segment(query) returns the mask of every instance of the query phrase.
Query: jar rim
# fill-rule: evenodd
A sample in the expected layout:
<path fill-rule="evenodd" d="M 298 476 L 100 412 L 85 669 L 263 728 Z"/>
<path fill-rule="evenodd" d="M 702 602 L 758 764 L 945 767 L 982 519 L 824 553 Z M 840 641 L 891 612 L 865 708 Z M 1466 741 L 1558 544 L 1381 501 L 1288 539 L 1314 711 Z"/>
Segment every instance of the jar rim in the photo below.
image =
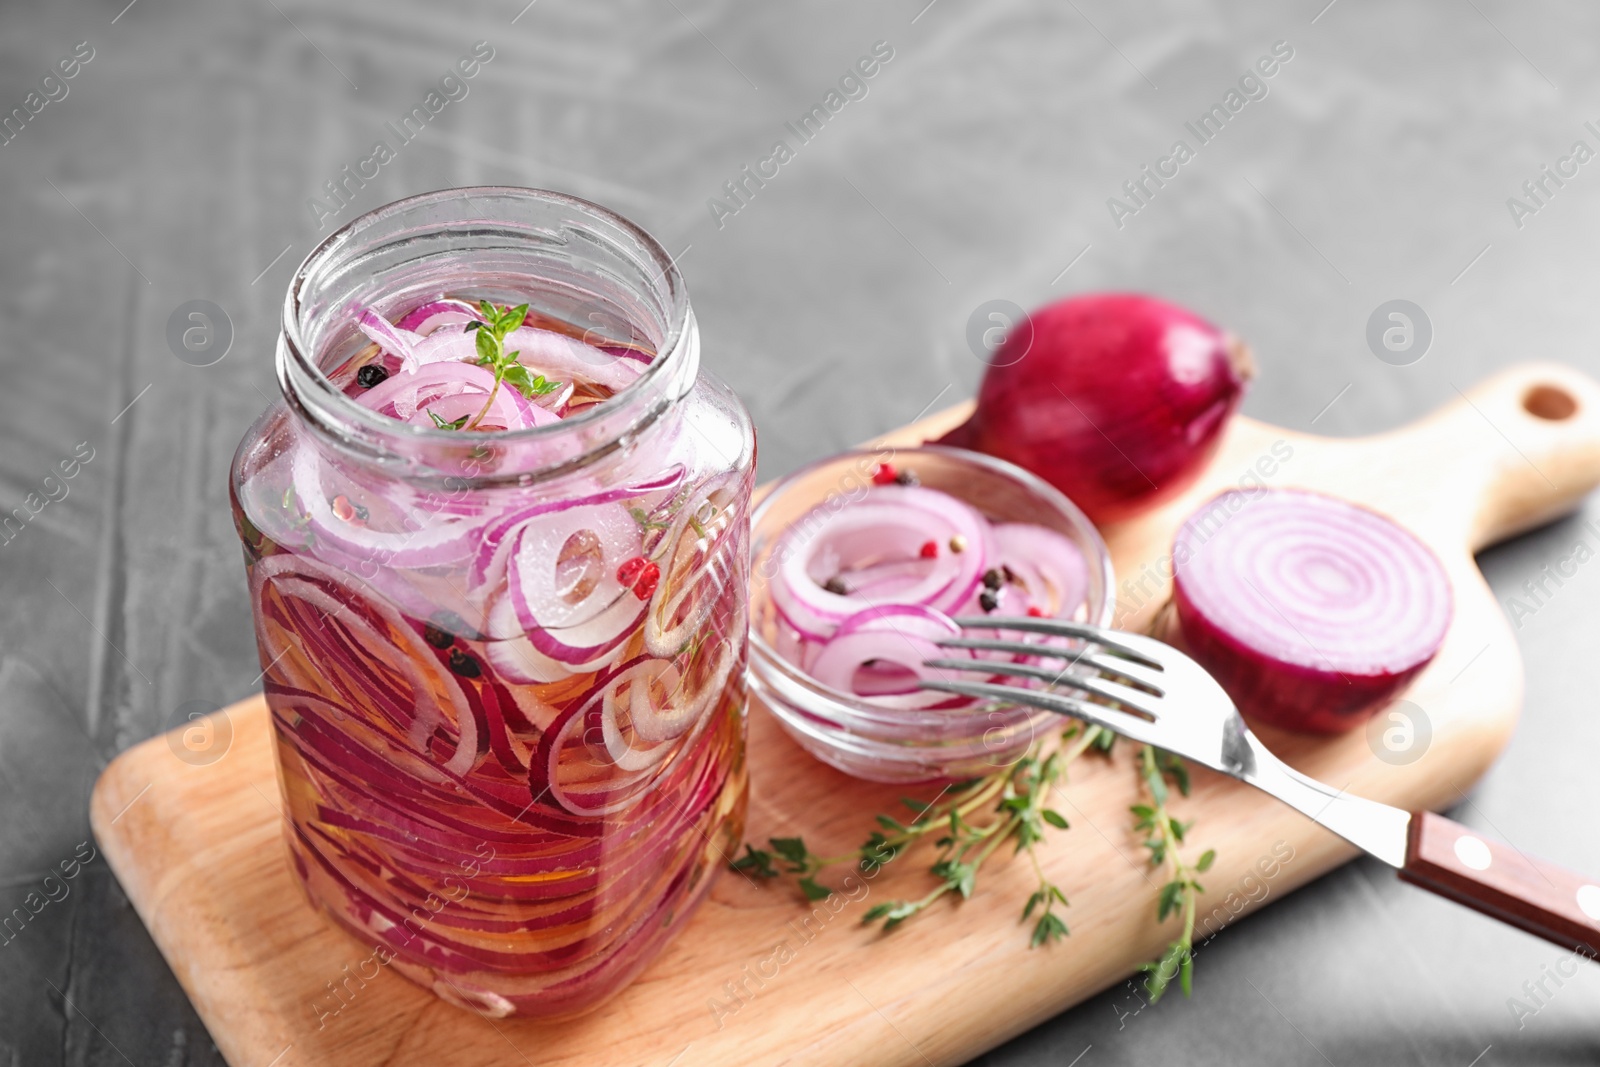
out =
<path fill-rule="evenodd" d="M 459 201 L 469 205 L 474 214 L 427 224 L 426 229 L 437 233 L 481 223 L 538 232 L 538 228 L 476 206 L 477 201 L 521 203 L 568 211 L 563 228 L 586 223 L 593 227 L 584 235 L 638 266 L 653 291 L 639 294 L 653 299 L 660 309 L 662 334 L 654 357 L 637 378 L 611 397 L 574 416 L 541 426 L 473 432 L 474 446 L 543 441 L 580 435 L 616 420 L 601 436 L 611 440 L 632 436 L 658 417 L 676 396 L 671 383 L 680 376 L 692 379 L 698 364 L 697 333 L 684 281 L 672 257 L 654 237 L 636 223 L 596 203 L 561 192 L 516 186 L 470 186 L 435 190 L 402 198 L 357 216 L 319 243 L 298 266 L 285 293 L 276 364 L 280 386 L 287 402 L 306 420 L 350 446 L 364 438 L 430 444 L 462 444 L 458 432 L 404 422 L 380 414 L 345 395 L 322 368 L 309 344 L 308 291 L 321 277 L 355 261 L 369 250 L 360 237 L 431 207 Z M 557 464 L 562 470 L 593 457 L 586 455 Z M 554 472 L 542 470 L 514 472 L 519 479 Z M 616 418 L 629 407 L 636 408 L 631 417 Z M 379 239 L 396 239 L 402 235 L 379 233 Z M 604 440 L 590 452 L 609 450 Z"/>

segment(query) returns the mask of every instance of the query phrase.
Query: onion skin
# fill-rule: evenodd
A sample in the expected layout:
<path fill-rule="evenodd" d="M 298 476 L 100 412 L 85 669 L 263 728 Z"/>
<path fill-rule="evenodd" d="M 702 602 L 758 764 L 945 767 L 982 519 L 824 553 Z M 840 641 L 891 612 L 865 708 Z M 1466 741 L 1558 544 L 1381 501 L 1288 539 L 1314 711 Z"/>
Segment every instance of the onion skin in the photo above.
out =
<path fill-rule="evenodd" d="M 1177 643 L 1210 673 L 1248 719 L 1293 732 L 1334 736 L 1359 726 L 1398 696 L 1437 655 L 1453 617 L 1453 595 L 1447 574 L 1431 550 L 1407 530 L 1380 514 L 1334 498 L 1301 490 L 1229 491 L 1203 505 L 1180 529 L 1174 547 L 1173 603 Z M 1350 583 L 1321 603 L 1306 576 L 1315 571 L 1347 577 Z"/>
<path fill-rule="evenodd" d="M 1402 671 L 1367 674 L 1344 673 L 1344 679 L 1314 668 L 1279 662 L 1247 646 L 1207 620 L 1184 595 L 1181 585 L 1175 585 L 1173 599 L 1185 652 L 1204 666 L 1248 719 L 1293 732 L 1333 736 L 1357 728 L 1407 688 L 1433 657 Z"/>
<path fill-rule="evenodd" d="M 1183 492 L 1198 477 L 1218 447 L 1223 429 L 1238 406 L 1253 370 L 1247 349 L 1235 339 L 1184 308 L 1142 294 L 1114 293 L 1071 297 L 1030 313 L 1031 330 L 1014 330 L 994 355 L 981 385 L 973 416 L 938 442 L 974 450 L 1012 461 L 1055 485 L 1099 525 L 1132 518 Z"/>

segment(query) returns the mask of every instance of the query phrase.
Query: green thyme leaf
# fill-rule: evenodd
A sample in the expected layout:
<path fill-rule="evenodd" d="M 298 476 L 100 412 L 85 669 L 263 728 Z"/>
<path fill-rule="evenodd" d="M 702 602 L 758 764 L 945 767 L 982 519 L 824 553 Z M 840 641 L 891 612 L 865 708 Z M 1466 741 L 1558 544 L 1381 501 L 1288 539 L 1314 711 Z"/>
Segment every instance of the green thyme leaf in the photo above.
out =
<path fill-rule="evenodd" d="M 746 854 L 730 863 L 733 868 L 763 879 L 777 878 L 780 872 L 775 868 L 771 854 L 746 844 Z"/>
<path fill-rule="evenodd" d="M 807 899 L 814 902 L 824 900 L 832 895 L 832 890 L 809 877 L 798 879 L 798 884 Z"/>
<path fill-rule="evenodd" d="M 498 366 L 500 351 L 500 343 L 489 330 L 480 330 L 476 333 L 475 345 L 478 356 L 478 364 L 483 366 L 494 367 Z"/>
<path fill-rule="evenodd" d="M 790 838 L 769 838 L 769 842 L 773 850 L 791 865 L 791 870 L 798 873 L 809 869 L 810 853 L 801 837 Z"/>
<path fill-rule="evenodd" d="M 1035 925 L 1030 941 L 1030 947 L 1035 948 L 1061 938 L 1068 936 L 1069 931 L 1066 923 L 1053 911 L 1046 911 L 1039 919 Z"/>
<path fill-rule="evenodd" d="M 514 308 L 508 309 L 504 314 L 499 325 L 499 331 L 503 337 L 520 327 L 524 322 L 529 311 L 530 305 L 525 303 Z"/>
<path fill-rule="evenodd" d="M 839 856 L 819 857 L 799 837 L 769 838 L 771 853 L 746 845 L 746 854 L 735 866 L 753 871 L 769 869 L 791 875 L 807 901 L 823 900 L 833 893 L 815 877 L 831 865 L 847 863 L 870 875 L 918 844 L 927 843 L 937 852 L 926 870 L 936 882 L 922 898 L 879 902 L 864 911 L 863 924 L 879 924 L 884 933 L 933 907 L 943 897 L 966 899 L 976 894 L 979 871 L 1002 846 L 1010 842 L 1014 853 L 1027 852 L 1038 881 L 1023 905 L 1021 923 L 1032 923 L 1030 942 L 1035 948 L 1067 936 L 1069 927 L 1057 909 L 1069 906 L 1067 895 L 1048 879 L 1035 849 L 1052 830 L 1067 830 L 1067 818 L 1047 804 L 1051 791 L 1064 781 L 1069 762 L 1089 751 L 1104 751 L 1101 728 L 1075 726 L 1060 735 L 1064 748 L 1052 750 L 1052 738 L 1042 739 L 1019 760 L 986 776 L 955 783 L 928 801 L 903 796 L 899 805 L 917 814 L 909 824 L 886 812 L 875 816 L 876 826 L 857 849 Z M 642 527 L 651 521 L 650 514 L 636 509 L 629 512 Z M 1146 835 L 1161 841 L 1153 821 Z"/>

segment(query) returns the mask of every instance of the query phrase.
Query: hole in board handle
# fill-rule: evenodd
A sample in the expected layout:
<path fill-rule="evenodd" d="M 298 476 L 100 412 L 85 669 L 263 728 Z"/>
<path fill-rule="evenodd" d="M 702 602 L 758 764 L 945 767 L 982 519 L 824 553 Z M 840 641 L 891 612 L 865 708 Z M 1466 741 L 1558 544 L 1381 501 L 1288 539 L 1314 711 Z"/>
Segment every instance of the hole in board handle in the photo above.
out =
<path fill-rule="evenodd" d="M 1574 415 L 1579 407 L 1576 399 L 1567 391 L 1561 387 L 1544 384 L 1539 384 L 1530 388 L 1523 397 L 1522 405 L 1528 413 L 1538 418 L 1550 421 L 1559 421 L 1567 419 Z"/>

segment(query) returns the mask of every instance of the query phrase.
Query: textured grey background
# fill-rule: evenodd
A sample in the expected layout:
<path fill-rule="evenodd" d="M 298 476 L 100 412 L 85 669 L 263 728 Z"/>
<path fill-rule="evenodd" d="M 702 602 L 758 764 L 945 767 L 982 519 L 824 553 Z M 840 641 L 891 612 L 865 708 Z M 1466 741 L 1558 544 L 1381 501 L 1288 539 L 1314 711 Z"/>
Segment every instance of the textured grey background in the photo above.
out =
<path fill-rule="evenodd" d="M 1264 371 L 1245 410 L 1293 428 L 1348 434 L 1376 431 L 1417 415 L 1496 367 L 1524 356 L 1555 356 L 1600 371 L 1594 339 L 1600 163 L 1590 164 L 1519 230 L 1504 200 L 1581 136 L 1600 111 L 1600 13 L 1591 5 L 1472 0 L 1407 3 L 968 2 L 736 4 L 728 0 L 550 0 L 471 3 L 141 0 L 43 0 L 0 7 L 0 110 L 10 111 L 79 40 L 96 56 L 0 155 L 0 511 L 12 508 L 83 441 L 95 458 L 0 555 L 0 912 L 11 909 L 87 836 L 86 799 L 96 772 L 119 750 L 159 731 L 188 700 L 220 705 L 248 694 L 258 670 L 225 483 L 232 448 L 274 388 L 269 359 L 285 279 L 322 234 L 305 204 L 478 39 L 493 41 L 497 58 L 336 220 L 413 192 L 458 184 L 507 183 L 560 188 L 621 209 L 682 255 L 712 366 L 755 411 L 766 476 L 910 418 L 936 397 L 970 393 L 980 368 L 962 341 L 971 309 L 997 296 L 1028 306 L 1074 290 L 1146 288 L 1190 305 L 1252 340 Z M 1100 997 L 983 1058 L 985 1064 L 1527 1064 L 1600 1062 L 1600 972 L 1588 967 L 1519 1030 L 1505 1003 L 1560 953 L 1355 864 L 1229 931 L 1199 957 L 1196 994 L 1118 1021 L 1119 997 Z M 100 858 L 0 953 L 0 1065 L 219 1063 L 206 1034 Z M 1517 632 L 1529 665 L 1528 712 L 1510 750 L 1458 816 L 1577 869 L 1599 871 L 1597 573 L 1586 569 Z M 1104 202 L 1279 39 L 1295 57 L 1196 160 L 1119 231 Z M 705 203 L 880 38 L 895 59 L 720 230 Z M 1368 312 L 1397 296 L 1423 305 L 1437 333 L 1426 359 L 1405 369 L 1379 363 L 1362 341 Z M 207 369 L 181 364 L 164 340 L 168 314 L 191 298 L 225 307 L 237 333 L 229 356 Z M 1581 527 L 1572 519 L 1488 554 L 1483 562 L 1502 600 L 1570 548 Z"/>

